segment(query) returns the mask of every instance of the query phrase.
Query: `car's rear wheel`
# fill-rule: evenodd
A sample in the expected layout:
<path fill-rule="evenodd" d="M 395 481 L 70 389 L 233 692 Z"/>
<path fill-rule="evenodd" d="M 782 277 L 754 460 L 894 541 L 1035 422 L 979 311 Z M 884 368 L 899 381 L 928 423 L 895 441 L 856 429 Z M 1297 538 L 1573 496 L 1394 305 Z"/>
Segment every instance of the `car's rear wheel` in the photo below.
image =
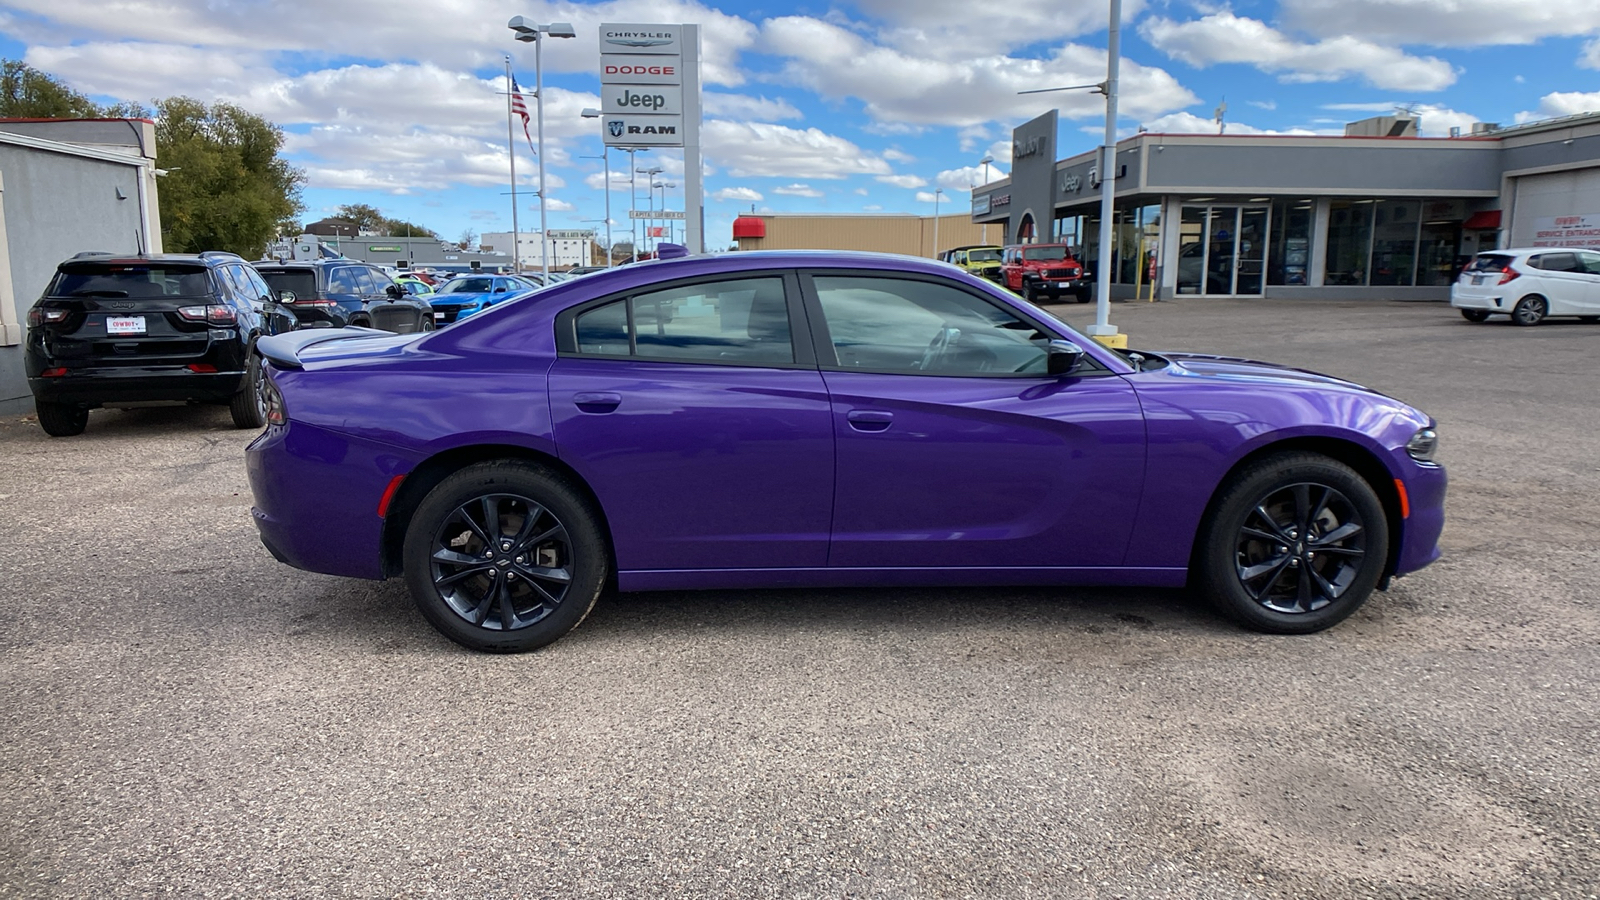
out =
<path fill-rule="evenodd" d="M 1355 612 L 1374 590 L 1386 566 L 1388 549 L 1387 519 L 1377 493 L 1356 471 L 1332 459 L 1313 453 L 1286 453 L 1258 461 L 1230 477 L 1202 531 L 1197 548 L 1197 585 L 1222 613 L 1253 629 L 1278 634 L 1305 634 L 1328 628 Z"/>
<path fill-rule="evenodd" d="M 233 423 L 237 428 L 248 429 L 260 428 L 265 424 L 268 406 L 267 385 L 262 373 L 260 357 L 251 351 L 246 367 L 245 381 L 238 392 L 231 398 L 229 405 Z"/>
<path fill-rule="evenodd" d="M 445 636 L 470 649 L 488 652 L 523 652 L 547 645 L 576 628 L 592 608 L 608 578 L 611 566 L 608 543 L 598 517 L 576 488 L 557 473 L 533 463 L 504 461 L 472 465 L 446 478 L 425 497 L 408 524 L 403 551 L 405 578 L 420 612 Z"/>
<path fill-rule="evenodd" d="M 1467 322 L 1480 323 L 1486 321 L 1490 314 L 1488 311 L 1476 309 L 1461 309 L 1460 313 Z"/>
<path fill-rule="evenodd" d="M 41 427 L 49 436 L 56 437 L 75 436 L 81 434 L 86 428 L 89 412 L 86 408 L 72 404 L 35 400 L 37 418 Z"/>
<path fill-rule="evenodd" d="M 1539 324 L 1548 314 L 1548 301 L 1540 295 L 1531 295 L 1520 300 L 1511 315 L 1512 322 L 1519 326 L 1531 326 Z"/>

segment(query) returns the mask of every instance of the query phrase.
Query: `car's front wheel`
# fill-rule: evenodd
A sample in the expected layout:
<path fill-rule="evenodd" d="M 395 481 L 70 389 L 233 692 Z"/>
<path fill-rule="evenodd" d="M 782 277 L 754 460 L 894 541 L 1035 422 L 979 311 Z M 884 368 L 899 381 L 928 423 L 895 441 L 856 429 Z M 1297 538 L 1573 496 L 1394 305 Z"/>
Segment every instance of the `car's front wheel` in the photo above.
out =
<path fill-rule="evenodd" d="M 1548 303 L 1546 299 L 1537 295 L 1531 295 L 1520 300 L 1511 315 L 1511 319 L 1514 324 L 1521 326 L 1531 326 L 1539 324 L 1548 314 Z"/>
<path fill-rule="evenodd" d="M 1249 627 L 1269 633 L 1302 634 L 1323 630 L 1346 618 L 1362 605 L 1377 585 L 1386 566 L 1388 547 L 1387 521 L 1382 504 L 1370 484 L 1351 468 L 1330 458 L 1310 453 L 1286 453 L 1258 461 L 1230 477 L 1202 531 L 1197 547 L 1197 586 L 1224 614 Z"/>
<path fill-rule="evenodd" d="M 36 400 L 35 405 L 37 417 L 41 428 L 49 435 L 53 437 L 75 436 L 81 434 L 86 428 L 89 412 L 86 408 L 72 404 Z"/>
<path fill-rule="evenodd" d="M 534 463 L 503 461 L 474 464 L 446 478 L 426 496 L 407 525 L 403 554 L 406 581 L 421 614 L 448 638 L 470 649 L 488 652 L 523 652 L 547 645 L 575 629 L 593 607 L 611 572 L 609 545 L 599 519 L 578 490 L 559 474 Z"/>
<path fill-rule="evenodd" d="M 1463 318 L 1469 322 L 1477 323 L 1481 323 L 1487 320 L 1490 314 L 1488 311 L 1477 309 L 1461 309 L 1460 312 Z"/>
<path fill-rule="evenodd" d="M 265 424 L 268 406 L 268 389 L 261 367 L 260 357 L 251 351 L 246 367 L 245 381 L 238 392 L 232 397 L 229 404 L 231 417 L 235 427 L 246 429 L 260 428 Z"/>

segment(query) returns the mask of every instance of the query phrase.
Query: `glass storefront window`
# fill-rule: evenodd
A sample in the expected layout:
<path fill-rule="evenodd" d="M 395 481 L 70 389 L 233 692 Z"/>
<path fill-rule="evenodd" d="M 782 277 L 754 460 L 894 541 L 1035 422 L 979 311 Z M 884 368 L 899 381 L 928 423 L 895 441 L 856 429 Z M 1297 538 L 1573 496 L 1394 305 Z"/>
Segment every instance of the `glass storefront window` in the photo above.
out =
<path fill-rule="evenodd" d="M 1417 273 L 1417 284 L 1423 286 L 1447 286 L 1453 283 L 1458 273 L 1459 264 L 1458 259 L 1462 233 L 1460 221 L 1433 221 L 1421 224 Z"/>
<path fill-rule="evenodd" d="M 1330 205 L 1327 241 L 1325 284 L 1330 285 L 1368 285 L 1368 279 L 1375 200 L 1335 200 Z"/>
<path fill-rule="evenodd" d="M 1309 284 L 1310 247 L 1314 202 L 1310 197 L 1274 201 L 1272 208 L 1272 232 L 1268 266 L 1268 285 L 1304 286 Z"/>
<path fill-rule="evenodd" d="M 1371 285 L 1413 286 L 1416 263 L 1420 201 L 1412 200 L 1382 200 L 1374 205 L 1374 216 Z"/>

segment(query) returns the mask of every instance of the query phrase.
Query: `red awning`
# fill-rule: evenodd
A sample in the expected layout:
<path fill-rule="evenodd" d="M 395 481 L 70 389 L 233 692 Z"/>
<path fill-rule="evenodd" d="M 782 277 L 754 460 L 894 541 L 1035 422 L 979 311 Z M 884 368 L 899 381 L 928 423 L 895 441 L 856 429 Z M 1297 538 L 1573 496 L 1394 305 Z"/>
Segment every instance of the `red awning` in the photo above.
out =
<path fill-rule="evenodd" d="M 1501 210 L 1487 210 L 1474 213 L 1468 217 L 1463 226 L 1466 230 L 1479 230 L 1498 229 L 1501 224 Z"/>
<path fill-rule="evenodd" d="M 761 217 L 749 216 L 742 216 L 735 219 L 733 223 L 733 235 L 734 239 L 745 238 L 765 238 L 765 221 Z"/>

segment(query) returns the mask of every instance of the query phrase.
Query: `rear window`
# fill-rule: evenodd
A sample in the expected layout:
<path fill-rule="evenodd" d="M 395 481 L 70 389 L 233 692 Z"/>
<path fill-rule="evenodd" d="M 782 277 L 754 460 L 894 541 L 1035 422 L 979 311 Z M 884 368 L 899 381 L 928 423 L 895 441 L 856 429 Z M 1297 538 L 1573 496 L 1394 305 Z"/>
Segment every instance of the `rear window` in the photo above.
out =
<path fill-rule="evenodd" d="M 1505 268 L 1509 267 L 1513 260 L 1512 256 L 1500 254 L 1480 254 L 1471 261 L 1463 271 L 1470 272 L 1498 272 Z"/>
<path fill-rule="evenodd" d="M 1027 248 L 1023 250 L 1023 256 L 1025 260 L 1034 261 L 1060 261 L 1068 258 L 1067 248 L 1063 246 L 1043 246 L 1045 247 Z"/>
<path fill-rule="evenodd" d="M 96 263 L 62 266 L 47 290 L 47 295 L 55 297 L 81 297 L 92 296 L 118 298 L 205 297 L 210 293 L 210 284 L 205 267 L 164 264 L 117 264 Z"/>
<path fill-rule="evenodd" d="M 298 299 L 308 299 L 318 296 L 315 272 L 308 269 L 257 270 L 276 296 L 285 291 L 293 292 Z"/>

